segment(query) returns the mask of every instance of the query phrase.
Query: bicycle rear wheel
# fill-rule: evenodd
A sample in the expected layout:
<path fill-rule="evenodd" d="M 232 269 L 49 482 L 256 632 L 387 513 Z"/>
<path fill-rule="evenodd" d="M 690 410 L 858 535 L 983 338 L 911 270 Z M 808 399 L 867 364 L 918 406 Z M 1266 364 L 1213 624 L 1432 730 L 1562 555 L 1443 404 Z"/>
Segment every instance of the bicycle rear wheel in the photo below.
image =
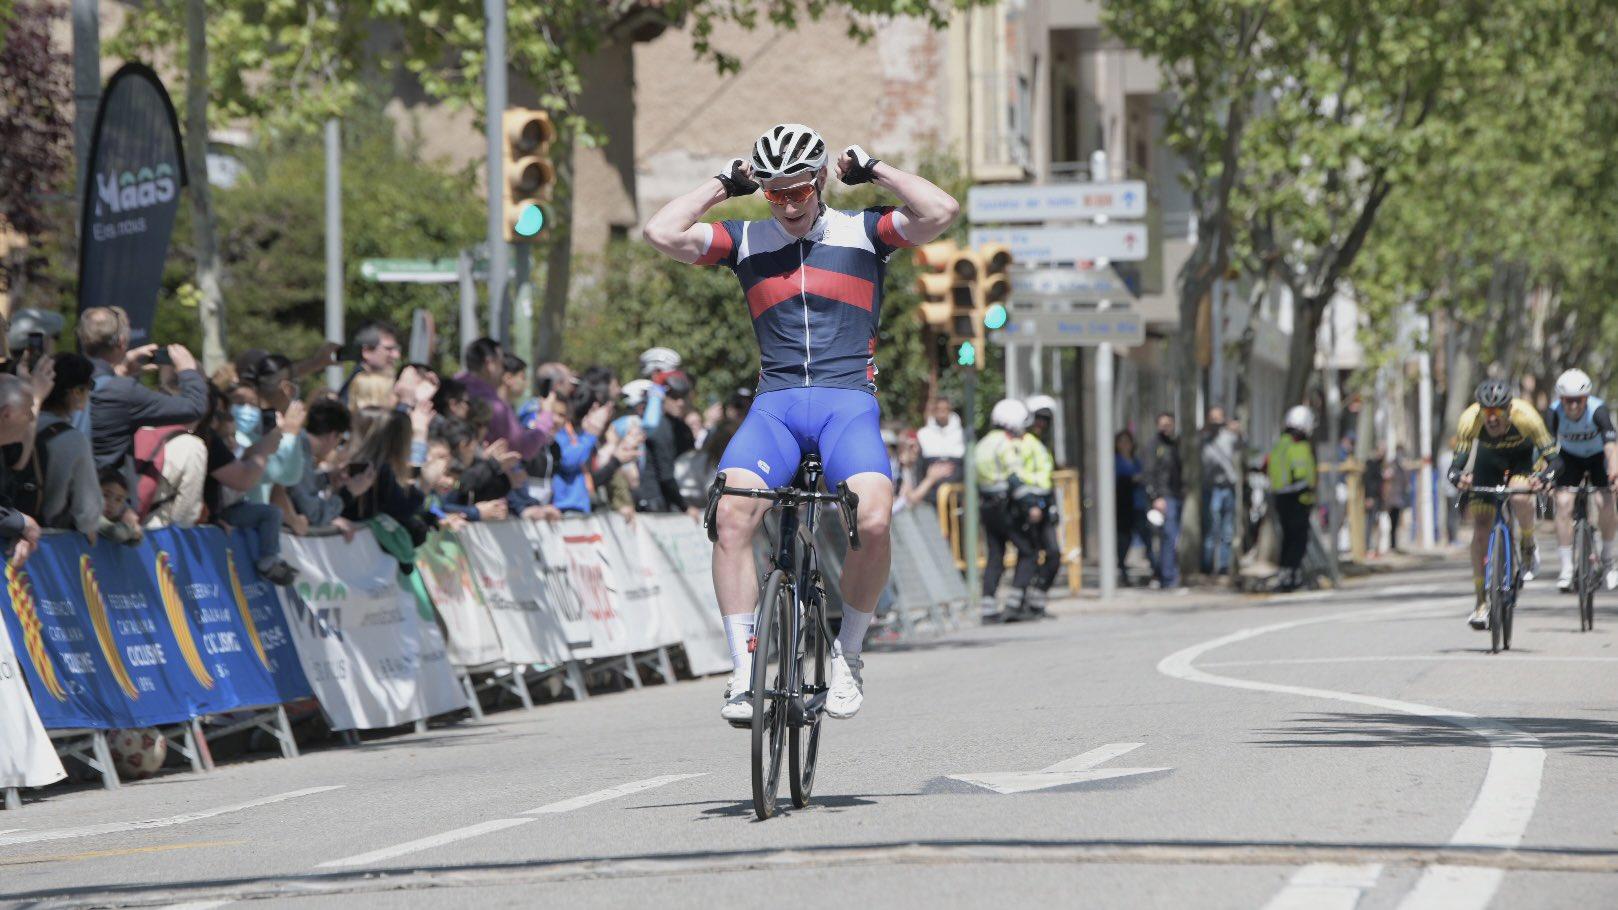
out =
<path fill-rule="evenodd" d="M 1581 520 L 1576 531 L 1575 552 L 1576 580 L 1581 631 L 1588 631 L 1593 628 L 1593 601 L 1596 586 L 1599 582 L 1597 569 L 1592 566 L 1594 554 L 1594 533 L 1587 521 Z"/>
<path fill-rule="evenodd" d="M 764 585 L 757 612 L 751 686 L 752 690 L 753 718 L 751 733 L 751 767 L 752 791 L 755 813 L 760 820 L 771 818 L 775 811 L 787 717 L 784 693 L 791 687 L 790 661 L 795 659 L 794 649 L 782 641 L 791 625 L 787 611 L 794 608 L 791 586 L 787 585 L 785 573 L 777 569 L 771 572 Z"/>
<path fill-rule="evenodd" d="M 801 808 L 808 806 L 813 787 L 827 686 L 827 667 L 829 647 L 825 617 L 825 598 L 818 572 L 814 572 L 805 590 L 801 637 L 802 645 L 799 661 L 802 697 L 806 715 L 803 725 L 793 726 L 790 732 L 790 783 L 794 807 Z"/>
<path fill-rule="evenodd" d="M 1503 528 L 1497 525 L 1492 534 L 1490 556 L 1485 575 L 1488 604 L 1488 621 L 1491 638 L 1491 653 L 1498 653 L 1501 648 L 1505 593 L 1508 582 L 1507 565 L 1513 556 L 1508 552 L 1512 542 Z"/>

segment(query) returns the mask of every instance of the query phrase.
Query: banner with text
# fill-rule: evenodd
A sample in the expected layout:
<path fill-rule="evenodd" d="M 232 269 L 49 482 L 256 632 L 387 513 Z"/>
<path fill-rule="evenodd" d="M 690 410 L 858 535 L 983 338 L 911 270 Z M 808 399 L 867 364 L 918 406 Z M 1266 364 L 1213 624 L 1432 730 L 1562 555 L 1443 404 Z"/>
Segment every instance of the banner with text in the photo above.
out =
<path fill-rule="evenodd" d="M 22 662 L 41 718 L 46 728 L 130 728 L 177 723 L 199 716 L 270 705 L 310 694 L 293 657 L 283 618 L 269 607 L 275 594 L 257 575 L 253 560 L 243 549 L 239 559 L 219 528 L 153 530 L 138 547 L 125 547 L 102 540 L 93 547 L 79 534 L 48 534 L 22 574 L 8 570 L 6 622 L 27 659 Z"/>
<path fill-rule="evenodd" d="M 367 529 L 348 542 L 339 537 L 315 538 L 283 537 L 283 556 L 300 571 L 298 582 L 284 592 L 283 600 L 288 624 L 307 677 L 335 730 L 388 728 L 401 725 L 467 706 L 436 624 L 420 616 L 415 597 L 397 584 L 398 563 L 381 549 Z"/>
<path fill-rule="evenodd" d="M 637 515 L 637 526 L 650 542 L 648 565 L 653 567 L 660 581 L 665 616 L 678 625 L 679 633 L 691 672 L 698 676 L 730 671 L 731 659 L 712 580 L 711 567 L 712 546 L 703 528 L 683 515 Z"/>
<path fill-rule="evenodd" d="M 586 646 L 591 638 L 576 598 L 569 598 L 566 575 L 549 570 L 536 556 L 535 547 L 519 521 L 470 523 L 456 535 L 466 552 L 478 590 L 497 631 L 504 660 L 519 664 L 558 665 L 572 658 L 572 645 Z"/>
<path fill-rule="evenodd" d="M 0 622 L 0 788 L 43 786 L 65 778 L 65 771 L 34 706 L 23 680 L 23 673 L 5 625 Z"/>
<path fill-rule="evenodd" d="M 458 667 L 475 667 L 504 661 L 501 641 L 489 609 L 479 593 L 467 555 L 459 539 L 452 533 L 435 530 L 417 550 L 416 565 L 422 581 L 446 630 L 450 661 Z"/>
<path fill-rule="evenodd" d="M 618 608 L 618 599 L 608 585 L 609 568 L 605 554 L 605 544 L 601 528 L 592 518 L 572 518 L 554 522 L 522 522 L 533 544 L 535 569 L 547 580 L 546 590 L 561 613 L 574 625 L 581 624 L 589 631 L 583 638 L 588 644 L 574 644 L 573 656 L 578 659 L 592 659 L 633 654 L 635 642 Z M 570 638 L 577 634 L 569 630 Z"/>

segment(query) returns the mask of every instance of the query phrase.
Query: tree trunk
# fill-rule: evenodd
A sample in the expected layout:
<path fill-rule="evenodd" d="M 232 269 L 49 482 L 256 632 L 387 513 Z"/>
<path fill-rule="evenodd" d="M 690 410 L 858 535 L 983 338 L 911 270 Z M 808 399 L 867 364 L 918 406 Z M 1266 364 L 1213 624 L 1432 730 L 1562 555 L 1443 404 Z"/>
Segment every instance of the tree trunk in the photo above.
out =
<path fill-rule="evenodd" d="M 205 0 L 188 0 L 186 10 L 187 45 L 186 123 L 185 150 L 193 210 L 193 222 L 202 340 L 201 358 L 204 371 L 210 374 L 225 363 L 225 317 L 221 286 L 221 267 L 217 243 L 217 226 L 207 169 L 208 131 L 207 108 L 209 91 Z"/>
<path fill-rule="evenodd" d="M 555 228 L 546 245 L 546 276 L 542 306 L 538 314 L 534 350 L 523 354 L 536 364 L 562 359 L 567 304 L 570 290 L 572 257 L 573 180 L 576 173 L 573 160 L 575 143 L 572 131 L 562 128 L 552 148 L 553 160 L 558 171 L 551 203 L 551 214 Z"/>
<path fill-rule="evenodd" d="M 1285 403 L 1287 407 L 1306 403 L 1310 382 L 1314 378 L 1318 336 L 1325 309 L 1336 289 L 1329 288 L 1324 295 L 1312 297 L 1295 297 L 1295 312 L 1293 332 L 1289 348 L 1288 370 L 1285 391 Z"/>
<path fill-rule="evenodd" d="M 1179 443 L 1182 468 L 1183 492 L 1179 546 L 1180 575 L 1183 580 L 1200 573 L 1203 541 L 1201 508 L 1202 470 L 1198 425 L 1197 400 L 1202 371 L 1196 356 L 1198 312 L 1202 301 L 1211 291 L 1217 276 L 1223 271 L 1216 248 L 1217 242 L 1214 236 L 1201 237 L 1182 274 L 1179 308 L 1179 327 L 1174 338 L 1173 348 L 1176 370 Z"/>

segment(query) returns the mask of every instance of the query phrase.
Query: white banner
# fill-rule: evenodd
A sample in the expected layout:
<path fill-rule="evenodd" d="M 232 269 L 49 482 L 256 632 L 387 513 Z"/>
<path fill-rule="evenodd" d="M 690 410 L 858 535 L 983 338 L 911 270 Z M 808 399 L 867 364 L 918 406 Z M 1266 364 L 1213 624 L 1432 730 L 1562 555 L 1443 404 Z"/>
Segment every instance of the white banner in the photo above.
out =
<path fill-rule="evenodd" d="M 42 724 L 29 694 L 5 624 L 0 621 L 0 788 L 21 787 L 40 787 L 63 779 L 67 775 Z"/>
<path fill-rule="evenodd" d="M 436 623 L 420 615 L 416 598 L 397 583 L 398 562 L 383 552 L 367 529 L 347 543 L 341 537 L 311 538 L 283 537 L 283 555 L 301 574 L 294 588 L 282 589 L 283 606 L 306 675 L 335 730 L 388 728 L 467 706 Z"/>
<path fill-rule="evenodd" d="M 639 527 L 639 515 L 634 526 L 619 514 L 597 515 L 593 520 L 602 530 L 609 594 L 615 598 L 615 607 L 624 622 L 632 651 L 641 652 L 682 643 L 682 629 L 665 603 L 662 574 L 655 563 L 654 545 L 646 532 Z"/>
<path fill-rule="evenodd" d="M 564 616 L 583 624 L 588 631 L 588 644 L 575 644 L 572 655 L 579 660 L 618 656 L 634 653 L 636 643 L 618 610 L 617 599 L 608 582 L 610 570 L 605 556 L 606 544 L 600 523 L 591 518 L 573 518 L 555 522 L 522 522 L 532 542 L 536 568 L 545 583 L 546 593 Z"/>
<path fill-rule="evenodd" d="M 489 609 L 480 595 L 462 542 L 454 534 L 435 531 L 417 551 L 416 565 L 424 585 L 447 629 L 450 661 L 458 667 L 477 667 L 503 661 L 502 644 Z"/>
<path fill-rule="evenodd" d="M 572 657 L 572 646 L 589 643 L 589 629 L 575 603 L 571 620 L 559 597 L 550 590 L 556 583 L 566 588 L 565 573 L 545 574 L 532 542 L 520 522 L 472 522 L 456 535 L 465 549 L 480 594 L 497 630 L 503 658 L 510 663 L 552 665 L 563 663 Z"/>
<path fill-rule="evenodd" d="M 703 528 L 683 515 L 661 515 L 643 514 L 637 516 L 637 525 L 653 545 L 643 549 L 660 582 L 664 615 L 679 627 L 679 632 L 692 674 L 700 676 L 731 670 L 731 658 L 711 578 L 711 545 Z"/>

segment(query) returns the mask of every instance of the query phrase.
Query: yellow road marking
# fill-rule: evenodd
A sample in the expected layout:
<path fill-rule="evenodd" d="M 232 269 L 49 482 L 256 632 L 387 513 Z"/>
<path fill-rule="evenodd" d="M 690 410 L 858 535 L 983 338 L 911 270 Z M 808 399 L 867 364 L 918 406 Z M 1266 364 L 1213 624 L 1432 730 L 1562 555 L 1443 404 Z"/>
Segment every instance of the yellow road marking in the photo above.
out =
<path fill-rule="evenodd" d="M 74 861 L 101 858 L 135 855 L 180 850 L 242 845 L 247 842 L 240 840 L 204 841 L 107 850 L 90 851 L 68 854 L 23 857 L 0 861 L 0 867 L 7 866 L 52 862 Z"/>

